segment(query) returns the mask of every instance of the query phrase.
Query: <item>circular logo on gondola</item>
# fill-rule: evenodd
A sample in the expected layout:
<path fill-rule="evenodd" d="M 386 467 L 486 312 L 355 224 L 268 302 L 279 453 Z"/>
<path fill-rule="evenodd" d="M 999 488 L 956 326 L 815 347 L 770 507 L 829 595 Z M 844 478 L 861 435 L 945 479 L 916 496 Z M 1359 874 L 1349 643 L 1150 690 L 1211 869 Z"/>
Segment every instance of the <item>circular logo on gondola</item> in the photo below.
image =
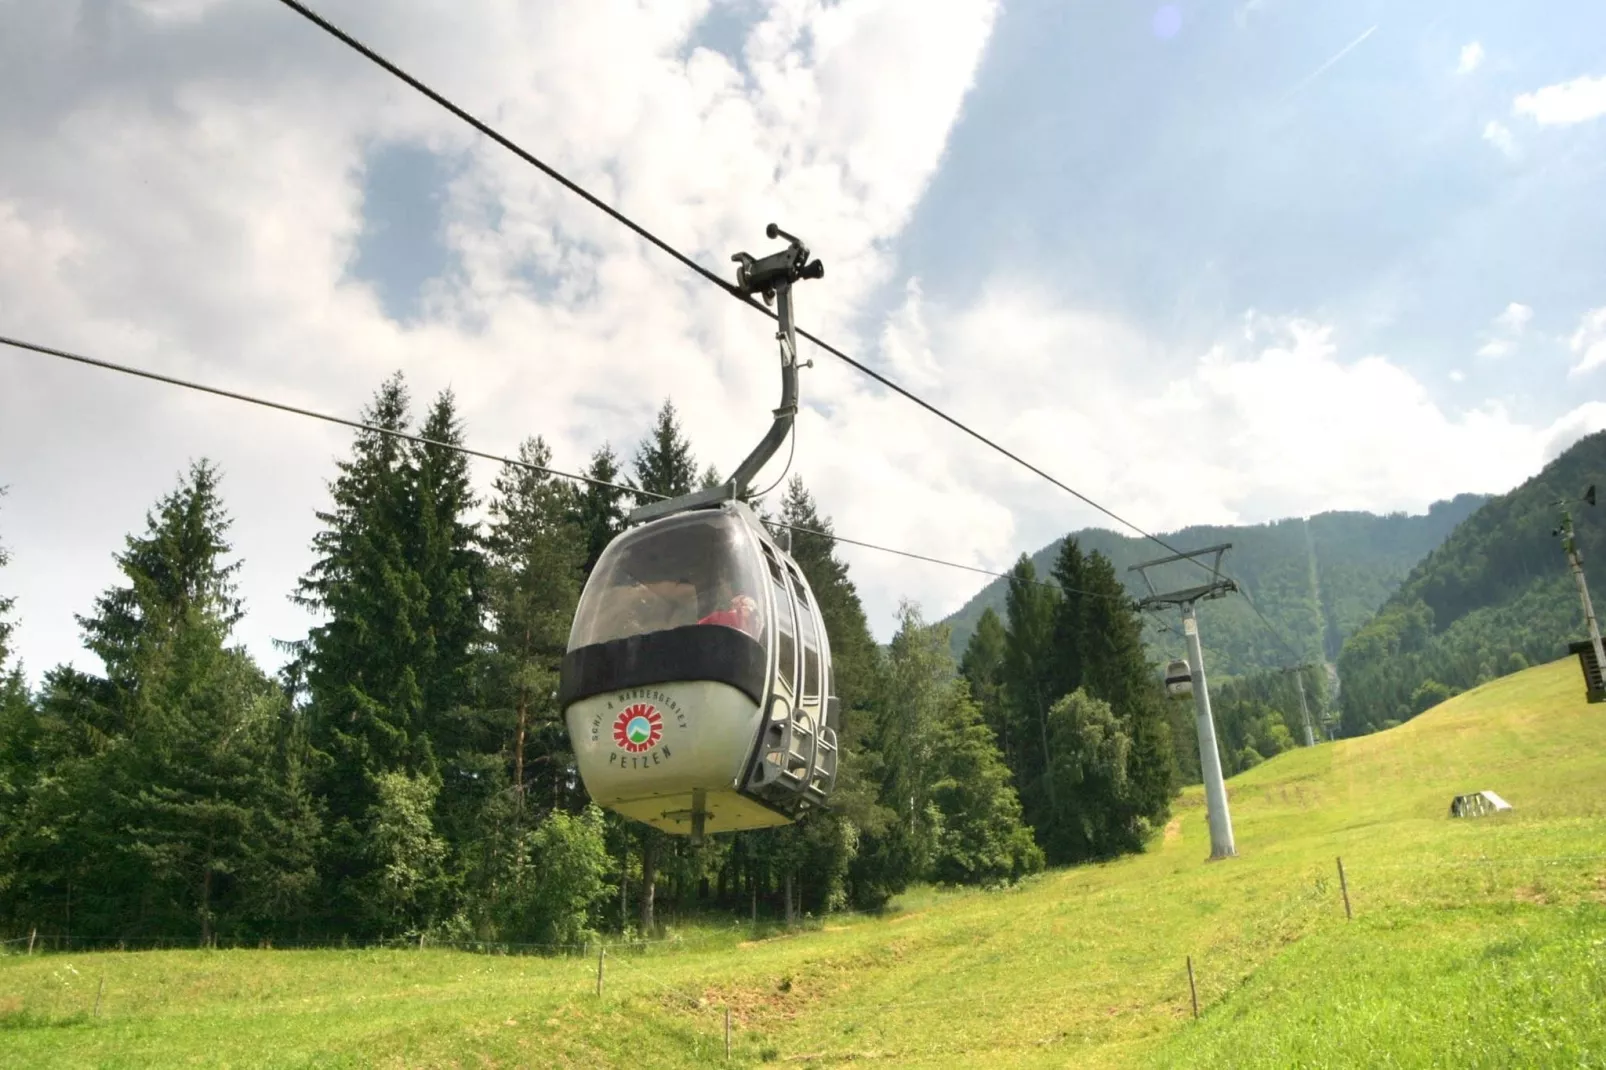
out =
<path fill-rule="evenodd" d="M 630 753 L 642 753 L 657 745 L 662 737 L 662 717 L 654 706 L 643 702 L 629 706 L 619 713 L 614 723 L 613 735 L 616 745 Z"/>

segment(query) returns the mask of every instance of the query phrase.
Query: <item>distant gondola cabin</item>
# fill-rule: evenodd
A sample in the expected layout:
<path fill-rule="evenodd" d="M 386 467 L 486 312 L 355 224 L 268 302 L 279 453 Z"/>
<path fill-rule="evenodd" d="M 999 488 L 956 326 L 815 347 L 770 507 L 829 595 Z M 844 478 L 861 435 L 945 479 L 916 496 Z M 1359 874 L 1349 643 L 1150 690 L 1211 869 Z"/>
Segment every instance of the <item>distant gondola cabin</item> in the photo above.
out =
<path fill-rule="evenodd" d="M 1164 682 L 1168 695 L 1174 698 L 1179 698 L 1191 695 L 1193 691 L 1191 673 L 1188 662 L 1179 659 L 1170 661 L 1165 671 Z"/>

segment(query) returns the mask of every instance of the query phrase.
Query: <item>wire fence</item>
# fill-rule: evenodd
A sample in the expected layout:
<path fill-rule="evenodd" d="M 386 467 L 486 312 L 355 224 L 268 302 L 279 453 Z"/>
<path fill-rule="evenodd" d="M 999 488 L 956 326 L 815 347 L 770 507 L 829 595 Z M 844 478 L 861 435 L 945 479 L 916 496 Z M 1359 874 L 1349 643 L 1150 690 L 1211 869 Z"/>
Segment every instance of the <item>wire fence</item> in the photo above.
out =
<path fill-rule="evenodd" d="M 831 986 L 810 981 L 789 993 L 746 965 L 694 954 L 714 943 L 729 945 L 732 932 L 717 932 L 702 940 L 679 937 L 558 943 L 429 940 L 279 942 L 215 940 L 209 948 L 426 951 L 442 949 L 484 955 L 540 955 L 572 962 L 551 976 L 554 997 L 612 1006 L 645 1001 L 672 1015 L 683 1015 L 696 1044 L 754 1059 L 810 1063 L 898 1057 L 955 1058 L 979 1052 L 1021 1050 L 1061 1044 L 1094 1042 L 1140 1019 L 1177 1021 L 1208 1016 L 1283 948 L 1326 926 L 1426 903 L 1417 892 L 1443 876 L 1475 869 L 1506 870 L 1528 867 L 1540 872 L 1569 868 L 1586 881 L 1606 882 L 1606 853 L 1544 856 L 1466 857 L 1414 863 L 1335 858 L 1330 873 L 1307 867 L 1300 880 L 1236 924 L 1124 968 L 1104 962 L 1102 976 L 1056 984 L 1052 975 L 1022 999 L 1020 950 L 989 948 L 990 935 L 956 945 L 944 968 L 909 979 L 888 951 L 904 931 L 880 948 L 883 960 L 839 971 Z M 0 939 L 0 954 L 16 956 L 198 946 L 195 937 L 82 938 L 36 932 Z M 462 991 L 427 993 L 408 988 L 351 999 L 424 1003 L 472 1000 Z M 940 986 L 934 994 L 882 997 L 877 992 L 902 983 Z M 795 967 L 806 974 L 811 963 L 830 960 L 830 945 L 820 944 L 821 956 L 802 955 Z M 103 965 L 92 1016 L 101 1017 L 107 981 Z M 978 926 L 992 925 L 997 915 L 990 912 L 970 920 Z M 1420 881 L 1400 883 L 1401 871 L 1413 871 Z M 1492 903 L 1473 886 L 1472 901 Z M 1108 905 L 1108 888 L 1092 898 Z M 912 919 L 921 910 L 890 915 Z M 76 998 L 87 1009 L 89 995 Z"/>

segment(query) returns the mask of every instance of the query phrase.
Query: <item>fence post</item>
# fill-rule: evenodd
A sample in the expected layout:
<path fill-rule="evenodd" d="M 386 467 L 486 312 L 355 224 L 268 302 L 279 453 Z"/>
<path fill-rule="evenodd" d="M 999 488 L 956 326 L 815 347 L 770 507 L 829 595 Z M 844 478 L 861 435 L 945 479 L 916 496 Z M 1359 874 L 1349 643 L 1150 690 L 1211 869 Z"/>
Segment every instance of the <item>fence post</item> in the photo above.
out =
<path fill-rule="evenodd" d="M 725 1057 L 727 1061 L 730 1059 L 731 1049 L 731 1009 L 726 1005 L 724 1012 L 724 1029 Z"/>
<path fill-rule="evenodd" d="M 1340 878 L 1341 888 L 1346 915 L 1346 920 L 1352 920 L 1352 911 L 1347 889 L 1347 882 L 1341 856 L 1337 860 L 1338 873 Z"/>
<path fill-rule="evenodd" d="M 99 986 L 95 1002 L 93 1016 L 98 1019 L 100 1016 L 100 1008 L 105 985 L 105 973 L 103 968 L 103 972 L 99 982 Z"/>
<path fill-rule="evenodd" d="M 597 965 L 596 994 L 599 999 L 602 997 L 604 981 L 604 970 L 605 946 L 599 942 L 599 947 Z"/>
<path fill-rule="evenodd" d="M 1193 1018 L 1199 1019 L 1199 1012 L 1195 977 L 1190 955 L 1187 958 L 1187 969 L 1190 987 L 1190 993 L 1192 1002 Z"/>
<path fill-rule="evenodd" d="M 32 955 L 34 951 L 35 942 L 37 934 L 37 927 L 31 928 L 28 944 L 28 955 Z"/>

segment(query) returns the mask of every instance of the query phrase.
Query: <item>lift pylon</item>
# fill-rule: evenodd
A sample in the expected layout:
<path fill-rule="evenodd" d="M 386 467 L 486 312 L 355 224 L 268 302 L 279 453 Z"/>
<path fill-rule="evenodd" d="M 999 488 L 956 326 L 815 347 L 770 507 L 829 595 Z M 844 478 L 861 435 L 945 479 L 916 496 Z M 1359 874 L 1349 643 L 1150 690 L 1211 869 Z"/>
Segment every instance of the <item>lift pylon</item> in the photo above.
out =
<path fill-rule="evenodd" d="M 1195 609 L 1196 602 L 1222 597 L 1239 589 L 1235 581 L 1221 572 L 1221 558 L 1232 544 L 1225 543 L 1133 565 L 1128 569 L 1139 573 L 1151 593 L 1138 601 L 1140 610 L 1173 606 L 1181 608 L 1195 707 L 1202 775 L 1205 784 L 1212 859 L 1231 857 L 1236 854 L 1228 805 L 1206 680 Z M 1147 570 L 1180 561 L 1195 561 L 1211 555 L 1210 577 L 1207 583 L 1167 592 L 1157 590 Z"/>

